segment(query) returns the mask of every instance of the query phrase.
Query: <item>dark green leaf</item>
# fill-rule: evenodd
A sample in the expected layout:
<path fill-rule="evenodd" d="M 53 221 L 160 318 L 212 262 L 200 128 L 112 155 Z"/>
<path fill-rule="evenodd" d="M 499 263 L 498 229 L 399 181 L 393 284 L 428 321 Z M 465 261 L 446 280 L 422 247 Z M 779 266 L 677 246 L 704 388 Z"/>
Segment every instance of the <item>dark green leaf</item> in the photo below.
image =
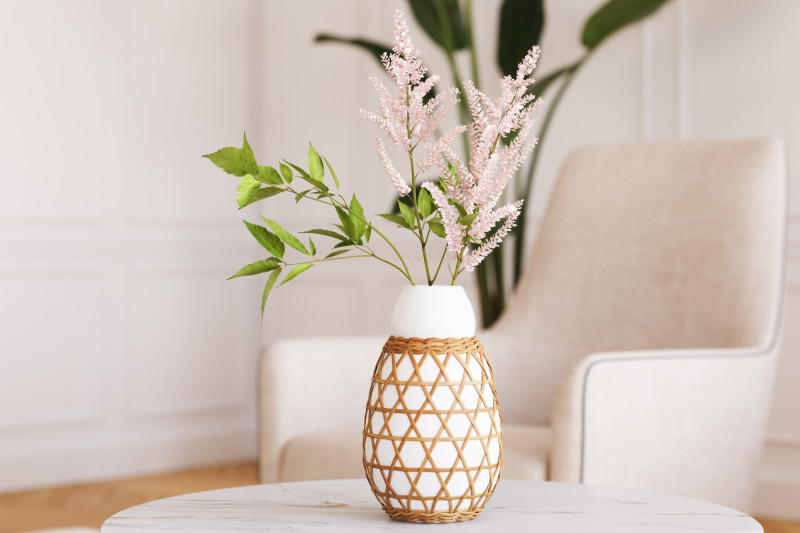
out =
<path fill-rule="evenodd" d="M 305 176 L 305 177 L 310 179 L 311 176 L 303 169 L 297 165 L 294 164 L 290 162 L 284 160 L 287 164 L 299 172 L 301 176 Z"/>
<path fill-rule="evenodd" d="M 302 242 L 274 221 L 267 219 L 261 215 L 259 215 L 262 219 L 283 242 L 288 245 L 306 255 L 311 255 Z"/>
<path fill-rule="evenodd" d="M 280 163 L 280 172 L 287 184 L 290 184 L 292 180 L 293 176 L 291 169 L 284 164 L 285 163 Z"/>
<path fill-rule="evenodd" d="M 460 8 L 458 0 L 408 0 L 414 16 L 428 35 L 438 44 L 446 49 L 451 47 L 455 50 L 460 50 L 469 45 L 469 37 Z M 449 30 L 452 41 L 449 47 L 446 31 Z"/>
<path fill-rule="evenodd" d="M 430 216 L 435 210 L 435 205 L 433 200 L 430 194 L 426 189 L 422 188 L 418 193 L 417 202 L 420 214 L 422 217 L 424 219 Z"/>
<path fill-rule="evenodd" d="M 313 229 L 301 232 L 302 233 L 309 233 L 316 234 L 333 238 L 337 239 L 341 241 L 349 242 L 349 239 L 345 236 L 330 230 L 322 229 Z"/>
<path fill-rule="evenodd" d="M 313 266 L 313 263 L 301 263 L 294 266 L 289 272 L 280 284 L 282 285 L 293 279 L 300 274 L 304 272 Z"/>
<path fill-rule="evenodd" d="M 283 185 L 283 181 L 275 168 L 270 166 L 259 166 L 258 169 L 257 179 L 262 182 L 271 185 Z"/>
<path fill-rule="evenodd" d="M 355 243 L 348 241 L 343 241 L 338 243 L 333 246 L 334 249 L 353 246 L 352 245 Z M 339 225 L 337 225 L 343 232 L 344 228 Z"/>
<path fill-rule="evenodd" d="M 312 144 L 309 142 L 308 157 L 309 172 L 312 179 L 319 181 L 323 181 L 324 169 L 321 157 L 314 148 Z"/>
<path fill-rule="evenodd" d="M 327 255 L 326 254 L 325 259 L 327 259 L 341 255 L 349 251 L 350 251 L 349 247 L 348 249 L 341 249 L 335 250 L 331 252 Z"/>
<path fill-rule="evenodd" d="M 438 236 L 442 238 L 446 238 L 446 232 L 443 224 L 439 222 L 432 221 L 427 223 L 433 233 Z"/>
<path fill-rule="evenodd" d="M 323 158 L 334 180 L 337 190 L 340 186 L 340 184 L 337 176 L 328 160 L 323 156 Z"/>
<path fill-rule="evenodd" d="M 213 153 L 202 156 L 207 158 L 224 171 L 229 174 L 241 177 L 247 174 L 257 175 L 257 166 L 250 164 L 244 155 L 242 149 L 234 147 L 225 147 Z"/>
<path fill-rule="evenodd" d="M 506 75 L 515 76 L 518 65 L 532 47 L 540 42 L 540 37 L 544 24 L 543 0 L 504 0 L 500 10 L 499 37 L 497 52 L 497 61 L 502 73 Z"/>
<path fill-rule="evenodd" d="M 391 47 L 377 42 L 359 38 L 347 38 L 326 34 L 320 34 L 316 36 L 315 41 L 319 43 L 324 42 L 332 42 L 353 45 L 366 51 L 376 59 L 382 67 L 381 57 L 384 53 L 388 54 L 392 53 Z"/>
<path fill-rule="evenodd" d="M 282 260 L 285 250 L 285 246 L 278 236 L 270 232 L 265 227 L 244 221 L 247 228 L 259 244 L 270 252 L 274 256 Z"/>
<path fill-rule="evenodd" d="M 239 209 L 251 203 L 251 198 L 260 187 L 260 183 L 250 174 L 247 174 L 242 177 L 236 191 L 236 199 Z"/>
<path fill-rule="evenodd" d="M 282 270 L 283 269 L 277 268 L 271 272 L 265 285 L 262 297 L 261 307 L 262 319 L 263 317 L 264 308 L 269 294 Z"/>
<path fill-rule="evenodd" d="M 408 225 L 403 217 L 399 215 L 392 213 L 386 214 L 379 214 L 379 216 L 402 227 L 404 227 L 411 230 L 413 226 Z"/>
<path fill-rule="evenodd" d="M 252 263 L 243 267 L 230 277 L 227 279 L 232 279 L 237 277 L 254 275 L 273 270 L 278 267 L 279 264 L 277 259 L 273 257 L 268 259 Z"/>
<path fill-rule="evenodd" d="M 590 50 L 599 45 L 603 40 L 624 27 L 647 17 L 656 11 L 669 0 L 611 0 L 595 11 L 586 22 L 583 29 L 581 39 L 583 44 Z"/>
<path fill-rule="evenodd" d="M 274 187 L 265 187 L 257 190 L 253 192 L 244 205 L 240 205 L 240 209 L 255 202 L 278 194 L 285 190 L 280 188 Z"/>
<path fill-rule="evenodd" d="M 405 220 L 407 227 L 414 228 L 416 219 L 414 209 L 401 202 L 398 202 L 398 206 L 403 219 Z"/>
<path fill-rule="evenodd" d="M 353 194 L 349 208 L 350 208 L 350 217 L 353 223 L 357 240 L 360 239 L 364 234 L 366 230 L 366 221 L 363 208 L 356 198 L 355 194 Z"/>

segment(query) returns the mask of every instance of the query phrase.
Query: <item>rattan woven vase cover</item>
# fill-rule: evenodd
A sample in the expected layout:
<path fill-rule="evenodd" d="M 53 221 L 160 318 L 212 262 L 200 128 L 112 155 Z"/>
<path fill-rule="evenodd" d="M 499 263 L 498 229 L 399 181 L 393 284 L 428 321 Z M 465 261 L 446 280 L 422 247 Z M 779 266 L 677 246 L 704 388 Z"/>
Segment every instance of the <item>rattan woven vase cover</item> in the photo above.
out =
<path fill-rule="evenodd" d="M 387 340 L 374 371 L 364 423 L 363 458 L 366 474 L 373 492 L 385 511 L 394 519 L 426 523 L 464 521 L 475 518 L 483 509 L 499 479 L 502 463 L 502 433 L 501 418 L 492 371 L 480 341 L 475 337 L 405 337 L 392 335 Z M 397 307 L 392 330 L 396 331 Z M 444 326 L 441 331 L 459 332 Z M 406 287 L 415 290 L 429 287 Z"/>

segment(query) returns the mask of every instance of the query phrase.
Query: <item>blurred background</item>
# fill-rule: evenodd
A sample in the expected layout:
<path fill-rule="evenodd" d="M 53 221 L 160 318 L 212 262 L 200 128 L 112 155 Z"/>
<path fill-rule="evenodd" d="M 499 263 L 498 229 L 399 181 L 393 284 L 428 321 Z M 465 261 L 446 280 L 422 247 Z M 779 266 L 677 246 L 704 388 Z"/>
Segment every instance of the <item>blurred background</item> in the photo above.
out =
<path fill-rule="evenodd" d="M 367 213 L 386 212 L 394 196 L 372 148 L 377 127 L 357 117 L 358 108 L 378 109 L 369 76 L 381 74 L 377 63 L 363 52 L 338 44 L 314 44 L 315 35 L 325 32 L 391 42 L 393 10 L 406 3 L 359 0 L 175 0 L 126 2 L 121 0 L 0 0 L 0 417 L 0 492 L 111 478 L 256 457 L 255 376 L 259 346 L 283 337 L 302 335 L 384 333 L 403 278 L 381 264 L 341 262 L 307 272 L 303 280 L 275 290 L 260 322 L 261 279 L 224 280 L 241 266 L 262 257 L 240 219 L 254 219 L 259 205 L 238 212 L 234 196 L 237 183 L 200 156 L 239 142 L 245 130 L 260 164 L 276 165 L 281 158 L 304 163 L 308 140 L 332 162 L 347 194 L 357 190 Z M 800 160 L 800 68 L 798 64 L 800 3 L 793 0 L 673 0 L 650 18 L 613 36 L 599 47 L 565 95 L 542 150 L 529 222 L 531 239 L 554 177 L 566 154 L 581 145 L 613 141 L 778 136 L 787 144 L 791 168 Z M 800 177 L 794 169 L 789 247 L 788 310 L 783 349 L 762 468 L 757 507 L 759 514 L 800 518 L 800 358 Z M 575 60 L 584 52 L 578 38 L 583 22 L 602 0 L 548 1 L 540 73 Z M 495 60 L 499 0 L 474 1 L 476 38 L 483 90 L 495 95 L 498 72 Z M 270 213 L 291 230 L 327 221 L 328 213 L 295 208 L 293 202 L 269 204 Z M 447 60 L 409 15 L 413 39 L 428 64 L 449 85 Z M 474 296 L 474 279 L 464 281 Z"/>

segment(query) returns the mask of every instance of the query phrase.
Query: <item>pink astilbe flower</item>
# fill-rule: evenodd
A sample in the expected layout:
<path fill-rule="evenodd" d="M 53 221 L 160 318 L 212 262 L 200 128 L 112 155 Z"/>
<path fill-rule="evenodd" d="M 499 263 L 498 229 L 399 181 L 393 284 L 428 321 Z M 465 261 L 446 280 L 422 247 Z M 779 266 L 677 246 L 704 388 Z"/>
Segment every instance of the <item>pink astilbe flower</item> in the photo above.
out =
<path fill-rule="evenodd" d="M 466 253 L 463 259 L 462 264 L 465 270 L 469 271 L 473 271 L 483 260 L 487 256 L 499 245 L 502 240 L 516 224 L 516 220 L 520 212 L 523 200 L 520 200 L 512 204 L 514 208 L 506 218 L 504 223 L 495 233 L 491 238 L 476 248 Z"/>
<path fill-rule="evenodd" d="M 380 160 L 386 172 L 397 191 L 400 196 L 404 196 L 410 193 L 411 189 L 403 179 L 398 171 L 397 171 L 389 158 L 382 140 L 378 137 L 375 139 L 376 149 Z"/>
<path fill-rule="evenodd" d="M 371 78 L 379 99 L 380 115 L 363 109 L 359 110 L 360 116 L 373 122 L 385 131 L 394 146 L 404 152 L 412 152 L 419 144 L 430 151 L 430 139 L 445 116 L 458 101 L 458 90 L 454 88 L 447 89 L 425 103 L 425 98 L 440 78 L 436 75 L 425 78 L 426 68 L 420 58 L 420 52 L 413 45 L 410 39 L 408 27 L 403 13 L 399 9 L 395 13 L 395 37 L 392 54 L 383 54 L 382 61 L 388 74 L 396 83 L 396 90 L 390 90 L 376 77 Z M 405 189 L 398 186 L 399 173 L 394 169 L 382 144 L 378 148 L 378 155 L 391 181 L 399 191 Z M 444 143 L 432 143 L 439 150 L 444 149 Z M 448 136 L 451 140 L 463 130 Z M 431 161 L 435 161 L 437 153 L 433 153 Z"/>
<path fill-rule="evenodd" d="M 454 207 L 448 203 L 447 199 L 440 189 L 432 182 L 425 182 L 422 185 L 431 195 L 440 213 L 445 230 L 448 249 L 454 256 L 458 256 L 465 247 L 465 230 L 458 222 L 458 213 Z"/>

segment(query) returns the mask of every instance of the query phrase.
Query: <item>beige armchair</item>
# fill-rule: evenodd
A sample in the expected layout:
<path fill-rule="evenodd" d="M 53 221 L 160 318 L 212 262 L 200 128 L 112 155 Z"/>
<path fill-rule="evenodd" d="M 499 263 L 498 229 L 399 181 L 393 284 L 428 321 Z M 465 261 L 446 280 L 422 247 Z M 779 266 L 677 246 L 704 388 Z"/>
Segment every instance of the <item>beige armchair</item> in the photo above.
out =
<path fill-rule="evenodd" d="M 786 224 L 787 181 L 783 146 L 776 140 L 717 142 L 676 142 L 599 146 L 576 151 L 564 165 L 518 290 L 498 324 L 479 335 L 494 366 L 504 421 L 504 477 L 576 482 L 649 489 L 705 499 L 747 511 L 750 507 L 771 394 L 781 324 Z M 263 482 L 362 476 L 360 433 L 370 373 L 385 338 L 289 339 L 264 350 L 261 370 L 260 465 Z M 363 373 L 337 371 L 342 360 Z M 335 403 L 319 403 L 316 394 L 338 398 Z"/>

